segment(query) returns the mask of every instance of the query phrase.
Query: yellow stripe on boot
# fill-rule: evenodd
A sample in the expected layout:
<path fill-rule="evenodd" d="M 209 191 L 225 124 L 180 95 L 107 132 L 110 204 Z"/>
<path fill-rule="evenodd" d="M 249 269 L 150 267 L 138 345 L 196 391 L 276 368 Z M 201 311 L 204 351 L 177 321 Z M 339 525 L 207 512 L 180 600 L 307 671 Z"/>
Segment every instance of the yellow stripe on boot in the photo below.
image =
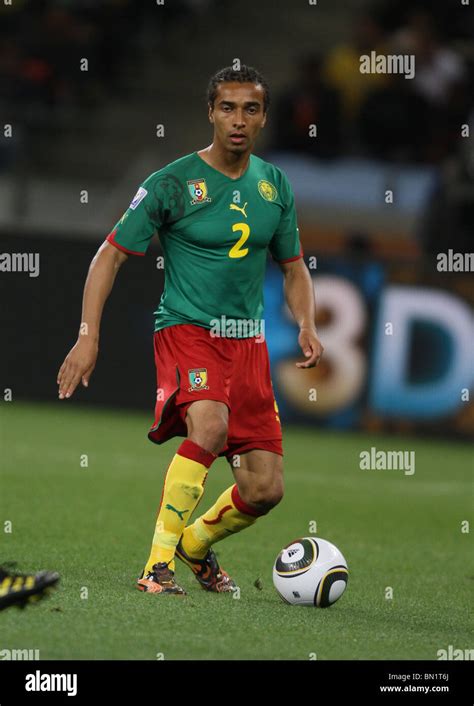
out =
<path fill-rule="evenodd" d="M 218 456 L 204 449 L 187 438 L 178 449 L 169 466 L 166 475 L 150 555 L 144 571 L 145 576 L 151 571 L 154 564 L 161 562 L 169 562 L 169 568 L 174 571 L 175 567 L 174 557 L 177 544 L 185 526 L 202 497 L 209 467 Z"/>
<path fill-rule="evenodd" d="M 181 541 L 181 545 L 186 553 L 193 558 L 203 559 L 210 546 L 221 539 L 236 533 L 254 524 L 260 515 L 266 514 L 266 512 L 260 512 L 249 506 L 240 498 L 236 483 L 222 493 L 214 505 L 204 514 L 196 519 L 193 524 L 185 528 Z"/>

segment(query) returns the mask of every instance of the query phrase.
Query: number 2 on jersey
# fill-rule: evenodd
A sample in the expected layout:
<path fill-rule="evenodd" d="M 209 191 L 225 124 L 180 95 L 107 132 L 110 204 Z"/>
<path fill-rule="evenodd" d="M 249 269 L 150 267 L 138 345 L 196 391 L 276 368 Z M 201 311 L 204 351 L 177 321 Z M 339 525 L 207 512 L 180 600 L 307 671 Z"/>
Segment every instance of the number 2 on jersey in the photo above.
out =
<path fill-rule="evenodd" d="M 235 232 L 241 232 L 241 236 L 237 242 L 233 246 L 228 253 L 229 257 L 234 258 L 238 258 L 243 257 L 247 255 L 249 250 L 248 248 L 241 249 L 244 244 L 247 240 L 250 234 L 250 228 L 246 223 L 242 222 L 243 223 L 237 223 L 232 226 L 232 230 Z"/>

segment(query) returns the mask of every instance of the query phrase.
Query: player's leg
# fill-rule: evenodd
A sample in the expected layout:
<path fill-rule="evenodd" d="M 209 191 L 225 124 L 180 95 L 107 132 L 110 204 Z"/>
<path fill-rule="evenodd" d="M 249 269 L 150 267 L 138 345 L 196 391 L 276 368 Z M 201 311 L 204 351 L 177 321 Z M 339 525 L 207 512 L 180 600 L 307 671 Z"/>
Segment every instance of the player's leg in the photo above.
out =
<path fill-rule="evenodd" d="M 228 368 L 233 361 L 220 352 L 221 345 L 218 339 L 212 339 L 205 328 L 192 325 L 178 325 L 165 328 L 155 333 L 154 340 L 157 375 L 157 400 L 155 410 L 155 422 L 147 436 L 158 445 L 175 436 L 188 436 L 179 447 L 166 472 L 150 555 L 138 584 L 140 590 L 158 593 L 186 593 L 175 581 L 174 577 L 176 545 L 188 520 L 202 495 L 207 474 L 225 440 L 228 415 L 226 381 L 229 377 Z M 192 420 L 193 432 L 190 436 L 186 418 Z"/>
<path fill-rule="evenodd" d="M 198 551 L 204 546 L 199 539 L 196 540 L 192 529 L 195 523 L 190 528 L 186 528 L 176 548 L 176 556 L 189 566 L 202 587 L 207 591 L 218 592 L 233 592 L 236 588 L 236 584 L 227 573 L 219 564 L 216 556 L 210 547 L 212 542 L 207 543 L 203 551 Z M 216 451 L 223 449 L 226 444 L 227 434 L 227 424 L 223 427 L 215 417 L 209 418 L 205 412 L 213 409 L 210 403 L 199 402 L 192 405 L 186 418 L 188 429 L 188 437 L 201 444 L 214 445 Z M 214 506 L 198 520 L 206 522 L 210 514 L 220 514 L 223 497 L 222 495 Z M 183 545 L 184 533 L 188 537 L 192 537 L 191 544 L 191 553 L 197 541 L 197 552 L 188 554 L 186 541 Z M 209 522 L 215 522 L 212 517 Z M 224 418 L 228 419 L 227 413 Z"/>
<path fill-rule="evenodd" d="M 224 447 L 227 439 L 229 416 L 229 410 L 225 403 L 205 399 L 195 401 L 187 407 L 186 421 L 188 432 L 187 438 L 202 447 L 218 455 Z"/>
<path fill-rule="evenodd" d="M 236 483 L 223 492 L 210 509 L 185 529 L 176 551 L 177 557 L 203 563 L 202 571 L 218 564 L 211 547 L 214 543 L 254 524 L 259 517 L 266 514 L 281 499 L 283 492 L 282 434 L 278 411 L 272 388 L 268 352 L 265 345 L 249 338 L 234 342 L 228 341 L 233 350 L 233 366 L 231 379 L 229 428 L 225 454 L 235 475 Z M 212 586 L 207 590 L 216 590 Z"/>
<path fill-rule="evenodd" d="M 240 497 L 248 505 L 262 514 L 266 514 L 281 501 L 284 493 L 283 458 L 280 454 L 261 449 L 254 449 L 237 457 L 235 465 L 231 460 L 231 464 Z"/>
<path fill-rule="evenodd" d="M 203 494 L 205 480 L 210 467 L 226 443 L 229 414 L 229 386 L 233 362 L 232 351 L 222 338 L 209 336 L 209 330 L 193 325 L 178 325 L 162 329 L 155 334 L 155 357 L 157 369 L 158 392 L 155 413 L 155 423 L 149 433 L 149 438 L 157 443 L 161 443 L 174 436 L 187 436 L 177 451 L 167 471 L 150 555 L 143 576 L 138 582 L 141 589 L 154 592 L 185 593 L 174 581 L 175 555 L 179 539 L 188 520 Z"/>
<path fill-rule="evenodd" d="M 181 445 L 167 470 L 165 479 L 152 549 L 145 571 L 150 571 L 154 564 L 160 562 L 170 562 L 174 557 L 176 545 L 188 520 L 197 506 L 204 492 L 204 485 L 209 468 L 225 444 L 227 434 L 228 408 L 224 403 L 211 400 L 196 400 L 187 407 L 186 421 L 188 428 L 188 437 Z"/>
<path fill-rule="evenodd" d="M 196 558 L 203 558 L 213 544 L 254 524 L 260 516 L 265 515 L 281 501 L 284 492 L 283 469 L 283 458 L 280 454 L 261 449 L 254 449 L 228 459 L 237 482 L 225 490 L 210 509 L 185 529 L 181 543 L 187 554 Z"/>
<path fill-rule="evenodd" d="M 228 409 L 225 403 L 212 400 L 198 400 L 187 405 L 186 419 L 188 427 L 188 437 L 178 449 L 167 471 L 150 556 L 138 586 L 142 590 L 161 592 L 164 586 L 165 592 L 182 593 L 176 585 L 172 575 L 167 586 L 165 573 L 169 571 L 174 562 L 176 546 L 187 522 L 203 495 L 205 482 L 210 466 L 224 446 L 227 437 Z M 150 574 L 163 573 L 159 581 Z"/>

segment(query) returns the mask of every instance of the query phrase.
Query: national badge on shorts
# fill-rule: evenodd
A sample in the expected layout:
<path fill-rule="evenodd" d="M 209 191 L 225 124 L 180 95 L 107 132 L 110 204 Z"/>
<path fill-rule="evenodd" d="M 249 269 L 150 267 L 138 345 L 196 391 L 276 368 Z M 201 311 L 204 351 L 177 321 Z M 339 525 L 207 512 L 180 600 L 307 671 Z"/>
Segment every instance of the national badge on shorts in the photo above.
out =
<path fill-rule="evenodd" d="M 196 180 L 191 180 L 187 181 L 188 188 L 189 192 L 192 197 L 191 205 L 193 205 L 206 202 L 210 202 L 212 200 L 207 195 L 208 192 L 206 183 L 204 179 L 198 179 Z"/>
<path fill-rule="evenodd" d="M 188 389 L 188 392 L 201 390 L 210 388 L 206 385 L 207 381 L 207 369 L 203 368 L 198 369 L 194 369 L 188 370 L 189 381 L 191 385 Z"/>

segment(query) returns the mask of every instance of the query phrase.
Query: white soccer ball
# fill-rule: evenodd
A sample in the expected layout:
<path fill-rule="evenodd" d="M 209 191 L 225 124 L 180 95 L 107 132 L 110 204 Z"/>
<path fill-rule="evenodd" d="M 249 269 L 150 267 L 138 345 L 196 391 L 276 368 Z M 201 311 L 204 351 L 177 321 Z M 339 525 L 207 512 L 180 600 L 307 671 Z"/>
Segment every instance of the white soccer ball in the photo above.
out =
<path fill-rule="evenodd" d="M 273 583 L 281 598 L 287 603 L 294 605 L 304 605 L 322 607 L 328 607 L 339 599 L 346 588 L 348 577 L 348 568 L 346 560 L 337 547 L 328 541 L 317 537 L 305 537 L 293 541 L 280 552 L 275 561 L 273 569 Z"/>

